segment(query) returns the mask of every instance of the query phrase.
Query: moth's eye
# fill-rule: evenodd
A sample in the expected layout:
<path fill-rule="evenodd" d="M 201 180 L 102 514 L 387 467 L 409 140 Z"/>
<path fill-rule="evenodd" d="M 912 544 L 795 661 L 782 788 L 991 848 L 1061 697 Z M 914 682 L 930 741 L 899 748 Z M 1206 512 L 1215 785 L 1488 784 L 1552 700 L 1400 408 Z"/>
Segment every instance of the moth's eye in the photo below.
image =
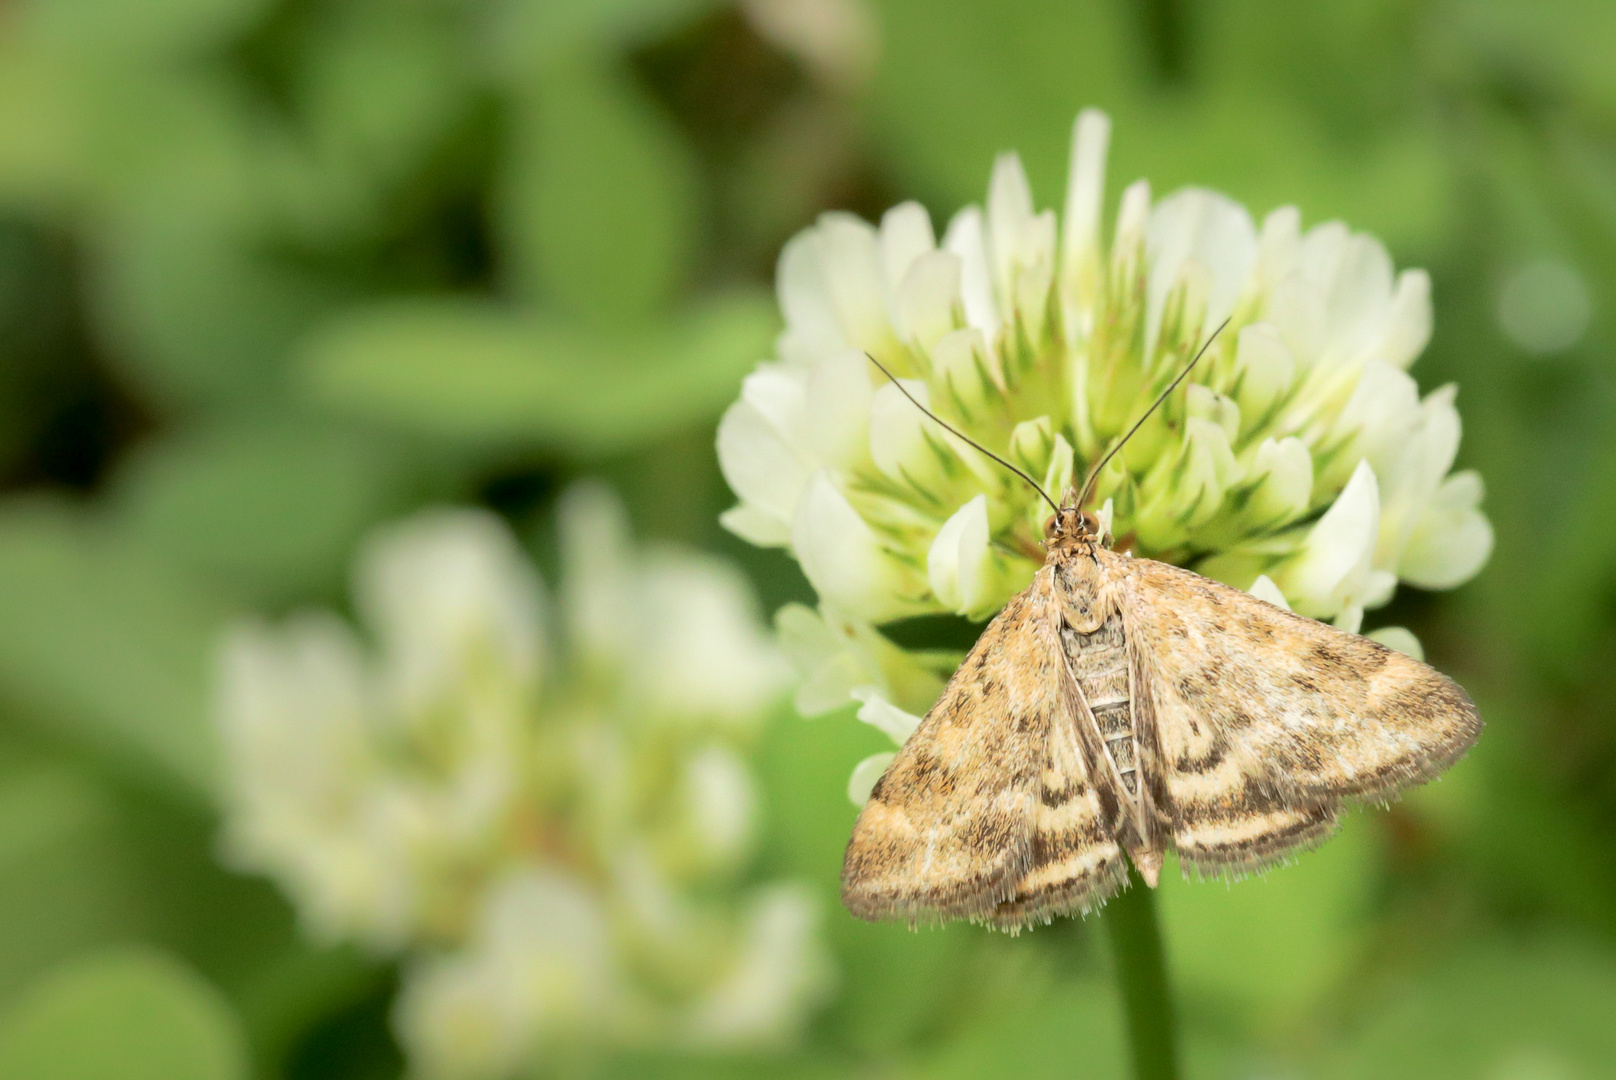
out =
<path fill-rule="evenodd" d="M 1051 514 L 1046 520 L 1043 527 L 1044 534 L 1048 535 L 1054 532 L 1057 520 L 1057 515 Z"/>

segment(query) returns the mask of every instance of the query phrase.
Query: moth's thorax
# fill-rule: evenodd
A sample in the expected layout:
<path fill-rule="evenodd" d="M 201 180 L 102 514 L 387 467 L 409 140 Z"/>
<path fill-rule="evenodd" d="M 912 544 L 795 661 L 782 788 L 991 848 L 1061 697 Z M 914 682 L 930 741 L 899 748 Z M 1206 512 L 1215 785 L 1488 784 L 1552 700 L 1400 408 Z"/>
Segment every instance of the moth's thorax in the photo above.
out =
<path fill-rule="evenodd" d="M 1054 591 L 1066 622 L 1081 633 L 1090 633 L 1096 630 L 1115 609 L 1114 598 L 1107 586 L 1107 576 L 1101 560 L 1108 553 L 1095 537 L 1083 536 L 1054 542 L 1045 560 L 1053 576 Z"/>

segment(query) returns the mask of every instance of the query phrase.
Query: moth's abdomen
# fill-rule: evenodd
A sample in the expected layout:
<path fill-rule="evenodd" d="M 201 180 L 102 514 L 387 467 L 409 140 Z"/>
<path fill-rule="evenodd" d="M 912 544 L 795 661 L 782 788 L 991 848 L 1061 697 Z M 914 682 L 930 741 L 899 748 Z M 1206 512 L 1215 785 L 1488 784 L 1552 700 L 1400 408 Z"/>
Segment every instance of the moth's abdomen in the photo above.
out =
<path fill-rule="evenodd" d="M 1097 723 L 1103 744 L 1129 795 L 1136 796 L 1138 792 L 1138 757 L 1133 718 L 1127 651 L 1121 614 L 1113 612 L 1093 633 L 1082 633 L 1067 625 L 1062 626 L 1063 643 L 1073 675 Z"/>

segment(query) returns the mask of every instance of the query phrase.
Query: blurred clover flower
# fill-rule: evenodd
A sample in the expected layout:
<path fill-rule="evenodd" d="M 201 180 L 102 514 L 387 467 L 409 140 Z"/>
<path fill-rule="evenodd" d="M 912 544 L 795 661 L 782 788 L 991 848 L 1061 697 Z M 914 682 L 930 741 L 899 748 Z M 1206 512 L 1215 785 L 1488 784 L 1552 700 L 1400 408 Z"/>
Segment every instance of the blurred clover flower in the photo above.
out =
<path fill-rule="evenodd" d="M 1227 316 L 1231 322 L 1190 377 L 1098 478 L 1097 500 L 1110 503 L 1115 536 L 1137 553 L 1191 568 L 1352 631 L 1404 581 L 1428 589 L 1452 588 L 1476 574 L 1492 550 L 1477 474 L 1450 473 L 1461 433 L 1452 385 L 1421 397 L 1408 369 L 1431 334 L 1429 279 L 1422 270 L 1396 273 L 1382 244 L 1335 221 L 1302 231 L 1298 210 L 1284 206 L 1256 225 L 1244 207 L 1215 192 L 1186 188 L 1154 204 L 1145 180 L 1124 191 L 1108 244 L 1101 213 L 1109 121 L 1091 109 L 1076 120 L 1064 222 L 1035 207 L 1019 158 L 1006 153 L 994 165 L 986 206 L 960 210 L 938 244 L 926 210 L 912 202 L 891 209 L 876 228 L 846 213 L 828 213 L 783 249 L 776 284 L 786 323 L 774 361 L 758 366 L 721 422 L 719 460 L 739 503 L 722 517 L 729 530 L 756 545 L 789 547 L 821 598 L 820 611 L 789 607 L 777 621 L 805 681 L 797 705 L 810 715 L 857 697 L 862 717 L 901 739 L 931 703 L 950 667 L 945 658 L 904 654 L 870 627 L 912 615 L 949 612 L 984 620 L 1029 583 L 1040 563 L 1044 503 L 1024 483 L 926 418 L 863 355 L 874 355 L 939 415 L 1028 472 L 1056 497 L 1112 444 Z M 855 799 L 884 765 L 872 758 L 853 777 Z M 1419 648 L 1406 629 L 1375 632 L 1399 648 Z"/>
<path fill-rule="evenodd" d="M 576 486 L 560 502 L 562 592 L 552 605 L 507 527 L 485 511 L 428 511 L 377 535 L 359 557 L 354 596 L 371 648 L 337 617 L 322 613 L 236 628 L 224 647 L 219 714 L 232 771 L 224 845 L 233 864 L 270 873 L 289 891 L 311 932 L 404 955 L 404 984 L 394 1019 L 420 1076 L 502 1077 L 525 1070 L 556 1048 L 591 1044 L 712 1048 L 768 1046 L 792 1039 L 826 988 L 829 970 L 811 897 L 790 882 L 739 890 L 738 876 L 753 847 L 757 795 L 744 752 L 790 677 L 737 571 L 689 551 L 632 548 L 621 506 L 604 487 Z M 547 618 L 560 622 L 559 644 L 547 632 Z"/>

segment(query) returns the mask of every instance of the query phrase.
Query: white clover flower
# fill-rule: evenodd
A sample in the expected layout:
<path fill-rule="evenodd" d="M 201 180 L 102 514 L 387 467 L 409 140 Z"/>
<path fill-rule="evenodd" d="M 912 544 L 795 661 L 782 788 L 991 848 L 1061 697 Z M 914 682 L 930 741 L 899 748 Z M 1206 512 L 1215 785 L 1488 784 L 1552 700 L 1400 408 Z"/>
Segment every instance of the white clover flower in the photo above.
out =
<path fill-rule="evenodd" d="M 231 775 L 223 844 L 233 864 L 274 875 L 291 895 L 309 929 L 325 940 L 351 939 L 404 958 L 405 981 L 396 1020 L 417 1072 L 427 1076 L 510 1076 L 566 1043 L 749 1045 L 796 1032 L 825 984 L 816 915 L 776 916 L 760 939 L 758 905 L 776 892 L 734 896 L 733 878 L 753 852 L 759 798 L 745 751 L 789 681 L 789 667 L 763 626 L 744 579 L 719 560 L 672 547 L 636 549 L 616 497 L 600 486 L 578 485 L 561 498 L 562 612 L 550 641 L 543 587 L 506 525 L 485 511 L 430 511 L 382 531 L 361 550 L 354 592 L 369 644 L 327 613 L 294 616 L 278 627 L 251 621 L 230 632 L 223 650 L 218 709 Z M 781 967 L 742 993 L 732 988 L 759 949 Z"/>
<path fill-rule="evenodd" d="M 372 659 L 342 623 L 323 613 L 295 617 L 279 630 L 249 622 L 226 636 L 218 706 L 233 780 L 224 841 L 231 862 L 281 876 L 302 899 L 309 928 L 325 939 L 352 936 L 379 950 L 397 950 L 409 940 L 452 932 L 464 916 L 472 870 L 501 844 L 523 775 L 522 750 L 539 686 L 540 588 L 510 534 L 492 517 L 468 511 L 437 511 L 377 534 L 359 562 L 354 591 L 379 648 Z"/>
<path fill-rule="evenodd" d="M 541 1053 L 548 1035 L 602 1034 L 602 1025 L 629 1030 L 644 1022 L 612 944 L 609 926 L 596 896 L 586 884 L 566 874 L 539 868 L 525 868 L 499 881 L 489 892 L 463 950 L 428 958 L 416 964 L 405 984 L 396 1009 L 400 1033 L 416 1073 L 422 1077 L 497 1078 L 514 1075 Z"/>
<path fill-rule="evenodd" d="M 1278 208 L 1259 223 L 1225 195 L 1190 187 L 1153 204 L 1145 180 L 1124 190 L 1110 231 L 1101 226 L 1109 121 L 1093 109 L 1077 118 L 1063 220 L 1036 207 L 1019 159 L 1006 153 L 994 165 L 985 207 L 960 210 L 938 242 L 926 210 L 911 202 L 889 210 L 877 227 L 845 213 L 827 214 L 785 246 L 776 285 L 786 325 L 774 358 L 750 374 L 718 430 L 719 461 L 739 503 L 722 517 L 729 530 L 758 545 L 788 547 L 835 618 L 867 627 L 917 614 L 951 612 L 983 620 L 1029 582 L 1040 563 L 1044 503 L 1025 483 L 928 419 L 864 355 L 871 354 L 941 418 L 1024 470 L 1057 498 L 1114 444 L 1225 318 L 1230 322 L 1195 369 L 1097 479 L 1097 498 L 1114 506 L 1113 532 L 1129 549 L 1249 588 L 1262 576 L 1299 612 L 1357 630 L 1364 612 L 1386 603 L 1400 579 L 1425 588 L 1450 588 L 1474 576 L 1491 552 L 1492 536 L 1475 473 L 1449 474 L 1460 434 L 1452 386 L 1421 397 L 1408 369 L 1431 336 L 1430 281 L 1422 270 L 1396 272 L 1382 244 L 1335 221 L 1304 230 L 1296 208 Z M 823 648 L 803 693 L 822 706 L 836 689 L 891 701 L 869 672 L 890 667 L 874 630 L 849 637 L 865 660 Z"/>

